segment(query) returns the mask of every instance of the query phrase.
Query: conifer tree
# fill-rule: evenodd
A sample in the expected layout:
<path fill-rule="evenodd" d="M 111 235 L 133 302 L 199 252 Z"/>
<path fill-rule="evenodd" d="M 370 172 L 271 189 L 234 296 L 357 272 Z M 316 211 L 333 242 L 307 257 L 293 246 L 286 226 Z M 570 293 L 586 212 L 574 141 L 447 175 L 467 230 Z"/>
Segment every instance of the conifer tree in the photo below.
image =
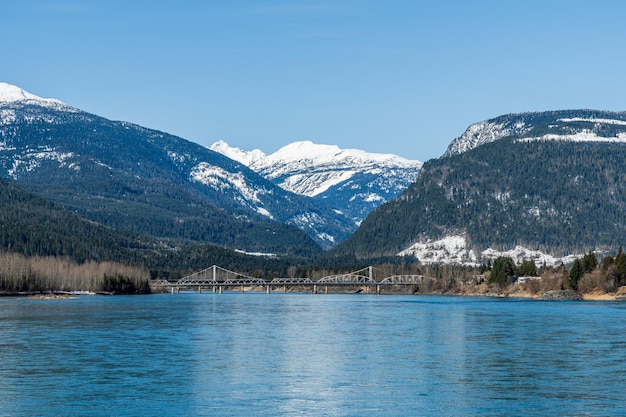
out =
<path fill-rule="evenodd" d="M 515 269 L 515 265 L 511 257 L 499 257 L 494 260 L 492 272 L 490 277 L 489 282 L 497 284 L 501 286 L 505 285 L 509 280 L 510 277 L 514 275 Z"/>
<path fill-rule="evenodd" d="M 616 285 L 621 286 L 626 284 L 626 255 L 623 251 L 622 246 L 618 250 L 618 254 L 616 255 L 614 263 L 617 270 L 617 275 L 618 281 Z"/>
<path fill-rule="evenodd" d="M 578 287 L 578 283 L 580 279 L 584 273 L 582 263 L 579 259 L 576 259 L 573 264 L 570 270 L 569 275 L 569 285 L 571 289 L 576 290 Z"/>
<path fill-rule="evenodd" d="M 592 272 L 598 265 L 597 259 L 595 254 L 593 251 L 589 251 L 589 253 L 585 255 L 582 259 L 581 263 L 583 274 Z"/>

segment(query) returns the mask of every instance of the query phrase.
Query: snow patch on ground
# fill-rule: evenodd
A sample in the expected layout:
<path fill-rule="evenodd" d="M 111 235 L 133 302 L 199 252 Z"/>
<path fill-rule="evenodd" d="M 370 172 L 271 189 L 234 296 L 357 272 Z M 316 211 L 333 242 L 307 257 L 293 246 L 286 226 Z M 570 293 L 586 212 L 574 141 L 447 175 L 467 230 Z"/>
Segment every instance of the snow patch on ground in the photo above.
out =
<path fill-rule="evenodd" d="M 575 142 L 604 142 L 609 143 L 622 142 L 626 142 L 626 133 L 619 133 L 614 137 L 605 137 L 599 136 L 595 133 L 587 129 L 585 129 L 573 134 L 565 135 L 549 134 L 538 137 L 534 137 L 519 139 L 516 141 L 519 142 L 554 141 Z"/>
<path fill-rule="evenodd" d="M 323 219 L 317 214 L 313 212 L 304 212 L 296 215 L 289 219 L 287 223 L 295 226 L 301 229 L 306 230 L 310 230 L 314 233 L 318 240 L 325 242 L 330 245 L 329 247 L 333 246 L 335 242 L 335 238 L 331 235 L 325 232 L 321 232 L 316 229 L 316 225 L 323 223 Z"/>
<path fill-rule="evenodd" d="M 419 259 L 423 263 L 427 264 L 432 263 L 456 263 L 466 265 L 479 265 L 477 258 L 473 250 L 467 248 L 466 239 L 464 235 L 453 235 L 437 240 L 414 244 L 409 248 L 399 253 L 398 256 L 413 256 Z"/>
<path fill-rule="evenodd" d="M 537 266 L 547 265 L 548 266 L 558 266 L 562 263 L 567 265 L 583 255 L 570 255 L 562 257 L 556 257 L 539 251 L 526 248 L 518 245 L 513 249 L 505 251 L 500 251 L 490 248 L 483 251 L 477 257 L 474 251 L 468 248 L 466 239 L 463 234 L 447 236 L 442 239 L 416 243 L 402 252 L 398 253 L 398 256 L 414 256 L 421 262 L 425 264 L 439 263 L 440 264 L 458 264 L 470 266 L 479 266 L 481 262 L 492 261 L 499 257 L 511 257 L 518 266 L 525 260 L 533 260 Z"/>
<path fill-rule="evenodd" d="M 0 109 L 0 126 L 4 125 L 8 125 L 16 122 L 17 118 L 14 110 L 10 109 Z"/>
<path fill-rule="evenodd" d="M 613 119 L 595 118 L 584 118 L 577 117 L 573 118 L 562 118 L 557 120 L 557 121 L 566 123 L 571 122 L 588 122 L 600 124 L 626 125 L 626 121 L 622 120 Z"/>
<path fill-rule="evenodd" d="M 269 211 L 264 208 L 260 207 L 256 207 L 256 211 L 260 214 L 271 219 L 273 219 L 273 217 Z"/>
<path fill-rule="evenodd" d="M 187 160 L 190 159 L 190 155 L 186 154 L 179 154 L 175 152 L 170 151 L 166 151 L 168 156 L 173 162 L 178 163 L 183 163 Z"/>
<path fill-rule="evenodd" d="M 278 185 L 284 189 L 295 193 L 312 197 L 323 193 L 332 187 L 350 179 L 356 172 L 348 170 L 337 173 L 333 172 L 305 173 L 295 174 L 288 177 Z"/>
<path fill-rule="evenodd" d="M 74 157 L 74 153 L 71 152 L 67 153 L 59 152 L 49 147 L 42 147 L 36 151 L 28 152 L 21 155 L 15 155 L 12 166 L 7 172 L 8 176 L 14 179 L 18 179 L 21 173 L 26 173 L 31 172 L 41 166 L 42 162 L 47 160 L 52 161 L 57 161 L 60 168 L 67 165 L 66 161 L 70 158 Z M 72 164 L 71 169 L 76 169 L 75 164 Z"/>
<path fill-rule="evenodd" d="M 245 255 L 261 257 L 274 258 L 278 258 L 278 255 L 270 253 L 254 252 L 250 252 L 242 250 L 236 249 L 235 248 L 235 252 L 240 253 Z"/>
<path fill-rule="evenodd" d="M 228 189 L 237 191 L 247 203 L 260 203 L 259 194 L 263 194 L 264 190 L 260 189 L 256 189 L 248 185 L 243 174 L 240 171 L 235 173 L 227 171 L 222 168 L 203 162 L 193 167 L 189 175 L 191 180 L 208 186 L 220 191 L 224 191 Z M 262 210 L 257 209 L 257 212 L 262 212 Z M 268 214 L 270 212 L 264 211 Z"/>
<path fill-rule="evenodd" d="M 576 259 L 581 257 L 581 255 L 570 255 L 563 257 L 555 257 L 536 250 L 532 250 L 518 245 L 513 249 L 506 251 L 499 251 L 489 248 L 481 253 L 483 259 L 488 259 L 493 260 L 499 257 L 510 257 L 518 265 L 527 260 L 533 260 L 537 266 L 547 265 L 548 266 L 557 266 L 562 263 L 566 265 L 573 262 Z"/>

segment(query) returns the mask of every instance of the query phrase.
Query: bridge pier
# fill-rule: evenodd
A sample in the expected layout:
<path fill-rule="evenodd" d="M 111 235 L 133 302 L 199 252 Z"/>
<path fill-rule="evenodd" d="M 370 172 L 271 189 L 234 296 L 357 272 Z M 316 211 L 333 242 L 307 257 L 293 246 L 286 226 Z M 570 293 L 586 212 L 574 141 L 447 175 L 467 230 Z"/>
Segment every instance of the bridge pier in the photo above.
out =
<path fill-rule="evenodd" d="M 266 288 L 266 294 L 270 294 L 271 290 L 269 285 L 267 285 Z"/>
<path fill-rule="evenodd" d="M 380 295 L 381 291 L 380 289 L 380 285 L 377 285 L 376 290 L 376 294 L 379 295 Z"/>
<path fill-rule="evenodd" d="M 317 294 L 318 290 L 317 291 L 317 286 L 318 285 L 314 284 L 313 289 L 313 294 Z"/>

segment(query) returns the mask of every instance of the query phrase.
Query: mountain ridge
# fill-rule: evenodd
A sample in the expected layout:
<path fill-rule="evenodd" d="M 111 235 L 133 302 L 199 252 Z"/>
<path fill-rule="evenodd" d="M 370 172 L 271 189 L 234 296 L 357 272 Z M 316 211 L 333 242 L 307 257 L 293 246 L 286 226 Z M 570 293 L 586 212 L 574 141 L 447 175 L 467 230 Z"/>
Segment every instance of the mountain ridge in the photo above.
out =
<path fill-rule="evenodd" d="M 256 172 L 270 180 L 282 188 L 295 193 L 319 199 L 352 219 L 356 224 L 360 224 L 364 217 L 380 204 L 395 197 L 417 178 L 423 162 L 410 160 L 391 154 L 377 154 L 355 149 L 342 149 L 335 145 L 326 145 L 316 144 L 310 141 L 299 141 L 291 143 L 268 155 L 257 149 L 247 152 L 240 149 L 231 147 L 224 140 L 212 144 L 211 149 L 224 154 L 247 165 Z"/>
<path fill-rule="evenodd" d="M 0 103 L 0 175 L 16 180 L 24 187 L 80 213 L 83 217 L 111 227 L 162 237 L 195 240 L 250 252 L 274 253 L 279 255 L 292 253 L 311 254 L 320 250 L 311 239 L 327 248 L 344 238 L 355 229 L 348 220 L 326 207 L 301 196 L 287 192 L 241 164 L 202 146 L 175 136 L 126 122 L 109 120 L 68 106 L 57 100 L 40 98 L 5 85 L 2 89 L 8 99 Z M 308 236 L 295 232 L 296 228 L 306 232 Z"/>
<path fill-rule="evenodd" d="M 448 150 L 442 157 L 425 162 L 418 178 L 400 197 L 381 206 L 370 215 L 353 235 L 330 252 L 337 255 L 358 257 L 403 255 L 416 256 L 424 262 L 450 263 L 456 255 L 458 263 L 477 264 L 492 258 L 495 253 L 506 253 L 518 247 L 528 251 L 539 251 L 559 259 L 567 255 L 585 253 L 590 250 L 615 250 L 624 243 L 620 239 L 626 232 L 626 168 L 623 163 L 626 153 L 626 113 L 591 110 L 566 110 L 507 115 L 474 124 L 463 135 L 451 142 Z M 454 245 L 463 250 L 452 257 Z M 463 242 L 457 241 L 453 237 L 462 237 Z M 445 246 L 446 238 L 453 246 Z"/>
<path fill-rule="evenodd" d="M 626 126 L 626 112 L 593 110 L 587 109 L 585 110 L 568 110 L 537 112 L 511 113 L 470 125 L 463 135 L 452 141 L 443 156 L 447 156 L 462 153 L 488 143 L 513 136 L 521 140 L 558 140 L 581 141 L 626 141 L 626 128 L 616 133 L 608 134 L 603 126 L 608 125 Z"/>

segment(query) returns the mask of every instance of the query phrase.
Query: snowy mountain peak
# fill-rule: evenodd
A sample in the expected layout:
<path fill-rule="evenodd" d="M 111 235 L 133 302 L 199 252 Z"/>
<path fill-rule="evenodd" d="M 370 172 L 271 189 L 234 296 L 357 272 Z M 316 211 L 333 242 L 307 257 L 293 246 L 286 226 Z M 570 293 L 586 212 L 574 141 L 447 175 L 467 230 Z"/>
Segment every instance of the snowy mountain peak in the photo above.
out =
<path fill-rule="evenodd" d="M 368 166 L 374 164 L 387 164 L 404 168 L 421 168 L 422 162 L 403 158 L 393 154 L 370 153 L 356 149 L 342 149 L 335 145 L 316 144 L 310 141 L 299 141 L 291 143 L 268 155 L 257 149 L 250 151 L 245 151 L 239 148 L 229 146 L 225 141 L 219 141 L 210 146 L 212 150 L 244 164 L 256 171 L 262 170 L 270 166 L 298 164 L 301 168 L 331 164 L 336 165 L 340 163 L 352 166 Z"/>
<path fill-rule="evenodd" d="M 37 102 L 37 104 L 46 105 L 65 105 L 61 101 L 54 99 L 40 97 L 30 93 L 16 86 L 4 82 L 0 82 L 0 103 L 10 103 L 23 101 L 32 102 Z"/>
<path fill-rule="evenodd" d="M 262 159 L 266 157 L 266 154 L 261 151 L 262 150 L 257 149 L 248 152 L 236 147 L 232 147 L 228 145 L 225 141 L 221 140 L 211 145 L 209 149 L 224 155 L 231 159 L 241 163 L 247 166 L 250 166 L 257 161 Z"/>
<path fill-rule="evenodd" d="M 421 162 L 417 161 L 411 161 L 393 154 L 389 154 L 369 153 L 362 150 L 354 149 L 342 149 L 335 145 L 316 144 L 310 141 L 298 141 L 285 146 L 267 157 L 267 161 L 271 163 L 292 163 L 297 162 L 301 164 L 312 165 L 318 165 L 331 163 L 335 164 L 339 162 L 346 163 L 357 166 L 361 164 L 369 165 L 374 163 L 378 164 L 383 163 L 389 163 L 395 166 L 410 167 L 421 166 Z"/>
<path fill-rule="evenodd" d="M 257 150 L 247 152 L 237 148 L 232 148 L 221 141 L 212 145 L 210 149 L 242 163 L 284 189 L 299 194 L 320 199 L 358 224 L 374 209 L 379 205 L 398 195 L 416 179 L 423 162 L 409 160 L 395 155 L 370 153 L 355 149 L 342 149 L 337 146 L 317 144 L 310 141 L 300 141 L 289 144 L 269 155 Z"/>

